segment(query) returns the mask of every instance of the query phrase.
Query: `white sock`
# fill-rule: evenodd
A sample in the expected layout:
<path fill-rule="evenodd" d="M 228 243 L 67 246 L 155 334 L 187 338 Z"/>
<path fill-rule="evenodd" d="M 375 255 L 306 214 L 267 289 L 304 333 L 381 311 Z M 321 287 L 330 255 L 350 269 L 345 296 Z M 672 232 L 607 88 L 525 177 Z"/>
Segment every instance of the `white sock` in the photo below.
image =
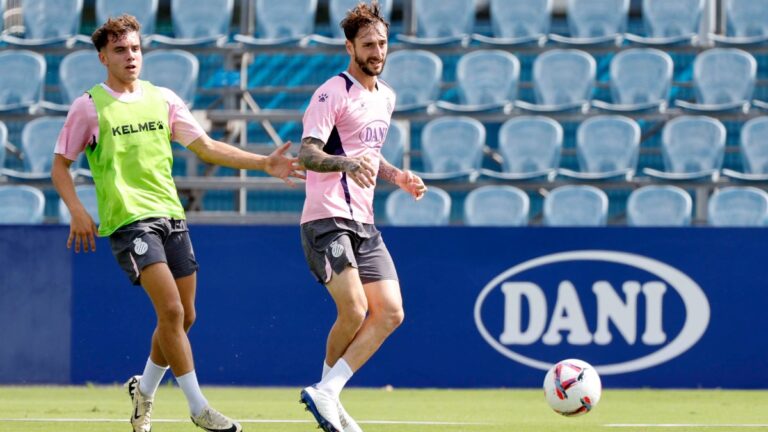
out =
<path fill-rule="evenodd" d="M 194 370 L 175 379 L 178 383 L 185 395 L 189 405 L 190 412 L 193 416 L 197 416 L 208 404 L 208 402 L 203 395 L 198 383 L 195 371 Z"/>
<path fill-rule="evenodd" d="M 139 389 L 142 395 L 150 397 L 153 397 L 159 386 L 165 374 L 169 367 L 168 366 L 164 367 L 159 366 L 152 361 L 151 358 L 148 358 L 145 368 L 139 383 Z"/>
<path fill-rule="evenodd" d="M 323 369 L 321 379 L 325 377 L 331 369 L 331 365 L 330 367 L 324 360 L 323 367 Z"/>
<path fill-rule="evenodd" d="M 338 360 L 317 386 L 318 390 L 322 391 L 336 397 L 338 397 L 341 391 L 350 378 L 352 377 L 353 373 L 346 361 L 343 358 Z"/>

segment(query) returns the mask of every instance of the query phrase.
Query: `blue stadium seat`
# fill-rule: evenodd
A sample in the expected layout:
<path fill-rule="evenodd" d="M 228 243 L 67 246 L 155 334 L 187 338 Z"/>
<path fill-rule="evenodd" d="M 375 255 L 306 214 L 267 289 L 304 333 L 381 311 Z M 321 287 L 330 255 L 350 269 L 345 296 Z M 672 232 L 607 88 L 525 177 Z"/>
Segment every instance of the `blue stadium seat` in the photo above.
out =
<path fill-rule="evenodd" d="M 662 111 L 666 109 L 670 95 L 674 67 L 672 59 L 668 54 L 660 50 L 651 48 L 634 48 L 622 51 L 615 55 L 611 61 L 610 68 L 610 84 L 613 103 L 608 103 L 601 101 L 593 100 L 593 106 L 603 110 L 615 112 L 635 113 L 648 110 L 657 110 Z"/>
<path fill-rule="evenodd" d="M 607 225 L 608 205 L 608 197 L 603 191 L 593 186 L 583 185 L 567 185 L 558 187 L 552 190 L 545 196 L 543 209 L 544 221 L 545 226 L 590 226 L 595 227 Z"/>
<path fill-rule="evenodd" d="M 6 149 L 6 145 L 8 141 L 8 131 L 6 126 L 4 122 L 0 121 L 0 176 L 2 175 L 5 165 Z"/>
<path fill-rule="evenodd" d="M 753 187 L 726 187 L 715 192 L 710 198 L 708 204 L 708 224 L 712 226 L 725 227 L 756 227 L 765 226 L 768 221 L 768 194 L 764 190 Z"/>
<path fill-rule="evenodd" d="M 25 185 L 7 185 L 5 186 L 0 186 L 0 200 L 3 204 L 0 208 L 0 224 L 41 224 L 43 221 L 45 202 L 45 197 L 41 191 L 33 187 Z"/>
<path fill-rule="evenodd" d="M 425 50 L 401 50 L 389 54 L 387 60 L 387 66 L 381 75 L 382 79 L 394 89 L 397 96 L 397 100 L 395 110 L 400 112 L 426 109 L 436 100 L 439 95 L 442 76 L 442 62 L 436 54 Z"/>
<path fill-rule="evenodd" d="M 421 142 L 425 171 L 418 174 L 426 180 L 465 179 L 474 180 L 479 173 L 481 165 L 486 138 L 484 125 L 474 118 L 463 116 L 444 116 L 427 122 L 422 131 Z"/>
<path fill-rule="evenodd" d="M 105 23 L 108 18 L 118 17 L 123 14 L 129 14 L 135 17 L 141 25 L 141 30 L 142 36 L 146 39 L 142 42 L 147 42 L 146 37 L 150 37 L 155 33 L 158 10 L 158 0 L 96 0 L 95 8 L 97 24 Z"/>
<path fill-rule="evenodd" d="M 8 49 L 0 52 L 0 93 L 0 112 L 26 111 L 33 112 L 42 99 L 46 67 L 45 59 L 41 54 L 28 50 L 22 50 Z"/>
<path fill-rule="evenodd" d="M 448 193 L 438 187 L 430 186 L 421 200 L 417 201 L 408 193 L 401 189 L 397 189 L 389 194 L 386 199 L 385 208 L 386 217 L 390 225 L 399 226 L 441 226 L 448 225 L 450 221 L 451 199 Z"/>
<path fill-rule="evenodd" d="M 0 0 L 0 16 L 1 16 L 5 17 L 6 1 L 7 0 Z M 0 19 L 0 33 L 1 35 L 4 29 L 4 19 Z"/>
<path fill-rule="evenodd" d="M 256 26 L 256 36 L 238 34 L 234 36 L 234 40 L 248 45 L 263 46 L 269 46 L 295 44 L 299 43 L 302 39 L 314 33 L 315 18 L 317 12 L 318 0 L 251 0 L 255 2 Z"/>
<path fill-rule="evenodd" d="M 528 217 L 530 205 L 530 200 L 527 194 L 519 188 L 503 185 L 489 185 L 472 190 L 466 197 L 464 204 L 464 223 L 469 226 L 526 226 L 528 222 Z"/>
<path fill-rule="evenodd" d="M 197 88 L 199 65 L 197 58 L 189 52 L 181 49 L 158 49 L 144 55 L 142 78 L 149 81 L 155 85 L 171 89 L 191 108 L 194 102 Z"/>
<path fill-rule="evenodd" d="M 399 168 L 403 168 L 403 161 L 408 133 L 405 127 L 400 122 L 392 120 L 390 124 L 385 141 L 381 149 L 381 155 L 391 164 Z"/>
<path fill-rule="evenodd" d="M 506 121 L 501 127 L 498 134 L 499 152 L 502 157 L 502 173 L 486 169 L 481 170 L 481 175 L 507 180 L 553 179 L 559 166 L 563 141 L 563 128 L 558 122 L 550 118 L 542 116 L 517 116 Z"/>
<path fill-rule="evenodd" d="M 558 112 L 572 110 L 586 110 L 591 99 L 596 77 L 596 63 L 593 57 L 584 51 L 573 49 L 554 49 L 541 54 L 534 60 L 533 69 L 533 78 L 536 101 L 536 105 L 518 100 L 515 105 L 527 111 L 540 112 Z"/>
<path fill-rule="evenodd" d="M 768 116 L 760 116 L 752 119 L 742 125 L 740 136 L 740 153 L 742 160 L 743 172 L 739 172 L 729 169 L 723 169 L 723 174 L 734 179 L 749 181 L 768 181 Z"/>
<path fill-rule="evenodd" d="M 343 45 L 346 40 L 343 30 L 340 25 L 347 12 L 356 6 L 361 0 L 329 0 L 329 13 L 331 33 L 330 37 L 317 34 L 311 35 L 311 40 L 322 43 L 332 45 Z M 390 22 L 393 5 L 396 0 L 379 0 L 380 9 L 383 15 L 388 22 Z M 370 4 L 370 1 L 365 2 Z"/>
<path fill-rule="evenodd" d="M 473 34 L 473 40 L 489 45 L 510 47 L 518 45 L 535 43 L 542 46 L 545 42 L 550 29 L 553 0 L 528 0 L 524 1 L 490 0 L 490 14 L 493 36 L 489 37 L 481 34 Z"/>
<path fill-rule="evenodd" d="M 626 28 L 629 12 L 630 0 L 567 0 L 567 19 L 571 37 L 553 34 L 548 37 L 552 40 L 559 43 L 579 46 L 620 43 Z"/>
<path fill-rule="evenodd" d="M 648 185 L 635 190 L 630 195 L 627 202 L 627 222 L 629 226 L 690 226 L 692 217 L 692 198 L 684 189 L 671 185 Z"/>
<path fill-rule="evenodd" d="M 67 112 L 70 106 L 74 100 L 82 95 L 93 86 L 106 80 L 106 68 L 101 64 L 97 52 L 92 49 L 82 50 L 74 51 L 64 56 L 59 66 L 59 83 L 62 100 L 61 104 L 52 103 L 48 101 L 41 101 L 42 108 L 59 112 Z"/>
<path fill-rule="evenodd" d="M 25 31 L 23 37 L 5 35 L 2 40 L 11 45 L 30 47 L 37 47 L 51 45 L 63 45 L 73 43 L 79 32 L 83 7 L 83 0 L 21 0 L 21 5 Z"/>
<path fill-rule="evenodd" d="M 694 112 L 716 112 L 734 110 L 748 111 L 752 99 L 757 73 L 757 64 L 755 58 L 748 52 L 734 48 L 712 48 L 697 55 L 694 64 L 694 74 L 693 79 L 696 92 L 696 103 L 677 100 L 675 105 Z"/>
<path fill-rule="evenodd" d="M 641 130 L 636 121 L 628 117 L 615 115 L 602 115 L 589 118 L 580 124 L 577 130 L 577 154 L 580 170 L 579 172 L 566 169 L 559 169 L 560 174 L 573 179 L 586 180 L 631 179 L 637 168 L 641 135 Z"/>
<path fill-rule="evenodd" d="M 479 112 L 506 108 L 511 109 L 513 101 L 517 98 L 517 93 L 520 70 L 520 62 L 515 56 L 505 51 L 504 50 L 479 50 L 465 54 L 460 58 L 457 64 L 457 78 L 460 100 L 460 104 L 441 101 L 437 102 L 437 106 L 442 109 L 455 112 Z"/>
<path fill-rule="evenodd" d="M 75 189 L 78 197 L 89 214 L 97 225 L 99 224 L 99 219 L 97 198 L 95 186 L 91 185 L 78 185 Z M 63 224 L 69 224 L 71 220 L 71 215 L 66 205 L 62 199 L 59 199 L 58 210 L 59 222 Z"/>
<path fill-rule="evenodd" d="M 764 0 L 723 0 L 725 3 L 725 12 L 727 23 L 725 36 L 714 34 L 710 35 L 718 44 L 739 45 L 761 44 L 768 41 L 768 3 Z"/>
<path fill-rule="evenodd" d="M 21 153 L 24 165 L 24 171 L 7 169 L 4 171 L 7 176 L 21 180 L 31 180 L 50 179 L 50 172 L 52 165 L 55 145 L 65 120 L 64 116 L 51 117 L 46 116 L 33 119 L 24 125 L 21 137 Z"/>
<path fill-rule="evenodd" d="M 668 122 L 664 127 L 662 134 L 662 152 L 664 161 L 665 171 L 661 171 L 650 168 L 644 168 L 643 172 L 650 176 L 664 180 L 716 180 L 723 163 L 725 149 L 726 129 L 720 121 L 714 118 L 703 116 L 680 116 Z"/>
<path fill-rule="evenodd" d="M 208 0 L 204 1 L 192 0 L 171 0 L 171 15 L 174 36 L 154 35 L 150 42 L 162 45 L 179 46 L 202 46 L 214 44 L 221 47 L 227 42 L 234 9 L 234 0 Z"/>
<path fill-rule="evenodd" d="M 642 15 L 646 31 L 646 36 L 639 36 L 632 34 L 625 35 L 629 41 L 646 45 L 666 46 L 684 43 L 690 44 L 696 41 L 705 0 L 643 0 L 642 7 Z"/>
<path fill-rule="evenodd" d="M 397 40 L 404 43 L 417 46 L 426 46 L 463 44 L 467 42 L 474 28 L 475 18 L 476 0 L 413 0 L 412 6 L 417 20 L 417 35 L 413 36 L 401 34 L 396 35 Z"/>

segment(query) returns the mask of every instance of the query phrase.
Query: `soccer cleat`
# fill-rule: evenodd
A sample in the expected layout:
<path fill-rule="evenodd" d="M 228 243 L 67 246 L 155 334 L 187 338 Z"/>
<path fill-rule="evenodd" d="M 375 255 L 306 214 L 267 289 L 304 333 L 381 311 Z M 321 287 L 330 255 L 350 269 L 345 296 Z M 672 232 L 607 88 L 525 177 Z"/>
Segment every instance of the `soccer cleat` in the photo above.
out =
<path fill-rule="evenodd" d="M 363 432 L 359 425 L 356 422 L 346 411 L 342 405 L 340 401 L 337 401 L 337 405 L 339 413 L 340 422 L 342 427 L 343 432 Z"/>
<path fill-rule="evenodd" d="M 242 428 L 240 424 L 231 420 L 225 416 L 209 406 L 206 406 L 199 415 L 190 417 L 193 423 L 197 426 L 209 432 L 241 432 Z"/>
<path fill-rule="evenodd" d="M 134 432 L 151 432 L 151 413 L 153 405 L 153 398 L 144 396 L 140 391 L 139 387 L 139 383 L 141 376 L 137 375 L 130 378 L 124 385 L 127 389 L 132 401 L 134 409 L 130 419 Z"/>
<path fill-rule="evenodd" d="M 312 413 L 321 429 L 326 432 L 342 432 L 343 429 L 341 425 L 338 406 L 338 402 L 335 398 L 320 391 L 313 385 L 302 390 L 301 395 L 300 402 L 306 405 L 306 409 Z"/>

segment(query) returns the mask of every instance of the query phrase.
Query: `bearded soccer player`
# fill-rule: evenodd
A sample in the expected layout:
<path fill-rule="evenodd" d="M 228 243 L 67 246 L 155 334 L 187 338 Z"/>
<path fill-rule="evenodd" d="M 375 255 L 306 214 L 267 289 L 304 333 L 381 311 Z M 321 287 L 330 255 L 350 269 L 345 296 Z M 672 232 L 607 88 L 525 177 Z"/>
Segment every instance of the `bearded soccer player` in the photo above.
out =
<path fill-rule="evenodd" d="M 317 280 L 325 286 L 336 304 L 337 318 L 328 335 L 322 379 L 301 391 L 301 400 L 313 414 L 320 427 L 327 432 L 356 432 L 362 430 L 341 404 L 339 396 L 346 383 L 380 347 L 384 341 L 402 322 L 404 315 L 397 273 L 380 233 L 374 225 L 373 206 L 374 189 L 377 178 L 395 184 L 419 200 L 427 190 L 422 180 L 411 172 L 397 169 L 380 156 L 395 104 L 395 94 L 387 84 L 377 78 L 383 69 L 387 54 L 388 24 L 381 15 L 379 4 L 375 0 L 369 5 L 361 3 L 349 12 L 341 23 L 346 37 L 345 45 L 350 58 L 348 69 L 327 81 L 316 90 L 304 115 L 302 141 L 298 159 L 307 170 L 306 197 L 301 222 L 302 244 L 310 270 Z"/>

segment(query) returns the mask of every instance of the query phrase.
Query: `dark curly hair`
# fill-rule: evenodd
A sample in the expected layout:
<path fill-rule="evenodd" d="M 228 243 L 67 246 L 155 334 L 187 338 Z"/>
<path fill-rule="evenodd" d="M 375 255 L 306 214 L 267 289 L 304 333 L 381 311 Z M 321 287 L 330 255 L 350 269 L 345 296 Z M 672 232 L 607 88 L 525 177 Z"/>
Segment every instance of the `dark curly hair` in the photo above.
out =
<path fill-rule="evenodd" d="M 127 14 L 114 18 L 110 18 L 92 34 L 91 39 L 97 51 L 101 51 L 102 48 L 105 47 L 110 40 L 114 42 L 125 36 L 127 33 L 135 31 L 140 34 L 141 25 L 135 17 Z"/>
<path fill-rule="evenodd" d="M 358 3 L 354 8 L 349 11 L 344 19 L 340 22 L 340 27 L 343 28 L 346 39 L 353 42 L 360 29 L 379 22 L 383 24 L 388 32 L 389 28 L 389 24 L 384 18 L 378 0 L 372 0 L 370 5 L 363 2 Z"/>

